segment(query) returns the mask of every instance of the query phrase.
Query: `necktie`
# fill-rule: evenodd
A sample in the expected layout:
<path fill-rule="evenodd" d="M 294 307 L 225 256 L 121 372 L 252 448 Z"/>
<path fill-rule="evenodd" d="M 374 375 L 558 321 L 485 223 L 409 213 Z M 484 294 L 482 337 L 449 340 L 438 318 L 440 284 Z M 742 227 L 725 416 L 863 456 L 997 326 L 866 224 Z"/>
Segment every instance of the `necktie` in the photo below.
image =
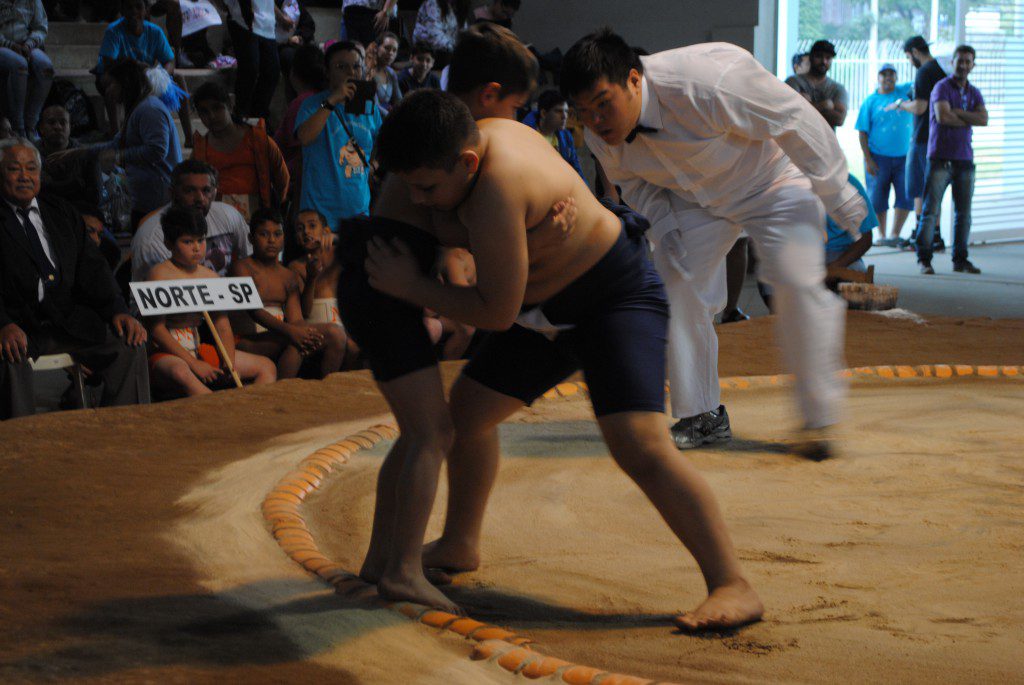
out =
<path fill-rule="evenodd" d="M 29 245 L 31 254 L 41 278 L 47 286 L 55 284 L 57 280 L 57 269 L 47 256 L 43 248 L 39 235 L 31 221 L 29 210 L 20 208 L 16 211 L 21 220 Z"/>
<path fill-rule="evenodd" d="M 638 123 L 630 132 L 625 139 L 626 144 L 631 144 L 639 133 L 649 134 L 657 132 L 658 129 L 642 125 Z"/>

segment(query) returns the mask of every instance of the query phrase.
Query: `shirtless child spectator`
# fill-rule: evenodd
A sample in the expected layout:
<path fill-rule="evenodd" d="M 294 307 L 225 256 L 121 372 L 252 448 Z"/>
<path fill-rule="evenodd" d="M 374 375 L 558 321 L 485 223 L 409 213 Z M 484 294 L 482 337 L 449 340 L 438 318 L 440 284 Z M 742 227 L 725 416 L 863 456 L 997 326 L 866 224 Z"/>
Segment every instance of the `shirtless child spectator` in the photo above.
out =
<path fill-rule="evenodd" d="M 667 428 L 664 386 L 668 305 L 662 284 L 638 242 L 627 237 L 619 218 L 599 204 L 581 178 L 539 134 L 516 122 L 488 119 L 475 124 L 467 107 L 451 94 L 422 89 L 403 100 L 384 123 L 378 142 L 381 166 L 407 184 L 411 203 L 391 206 L 388 217 L 353 223 L 338 295 L 344 320 L 369 357 L 376 378 L 401 427 L 437 421 L 437 445 L 401 454 L 383 468 L 380 480 L 398 479 L 398 491 L 378 500 L 378 515 L 392 526 L 390 544 L 384 551 L 385 570 L 377 586 L 383 596 L 451 608 L 451 602 L 423 579 L 419 547 L 434 497 L 440 462 L 452 437 L 436 367 L 419 318 L 421 307 L 491 331 L 451 391 L 451 416 L 460 439 L 473 446 L 474 463 L 463 461 L 449 476 L 451 487 L 474 504 L 465 522 L 447 521 L 443 540 L 431 550 L 436 566 L 458 568 L 468 552 L 478 564 L 482 516 L 498 465 L 497 424 L 582 367 L 602 434 L 616 462 L 640 487 L 702 569 L 709 595 L 701 606 L 676 618 L 676 625 L 687 630 L 732 629 L 761 618 L 762 604 L 744 577 L 713 493 L 694 467 L 679 456 Z M 442 285 L 428 273 L 438 245 L 470 247 L 478 269 L 475 287 Z M 528 233 L 543 222 L 552 205 L 568 195 L 579 207 L 575 230 L 564 240 L 533 250 L 528 245 Z"/>
<path fill-rule="evenodd" d="M 346 350 L 346 336 L 342 328 L 326 323 L 312 323 L 305 320 L 299 293 L 303 290 L 299 277 L 279 262 L 278 258 L 284 246 L 284 232 L 281 218 L 272 210 L 256 210 L 250 222 L 250 237 L 254 247 L 253 256 L 232 264 L 230 275 L 252 277 L 265 308 L 248 312 L 255 325 L 254 331 L 243 335 L 236 343 L 239 349 L 276 360 L 278 378 L 295 378 L 306 361 L 319 360 L 318 375 L 321 378 L 340 369 Z"/>
<path fill-rule="evenodd" d="M 156 387 L 190 396 L 206 394 L 229 378 L 223 361 L 214 346 L 200 341 L 199 326 L 204 319 L 199 312 L 179 315 L 147 317 L 145 321 L 153 344 L 149 360 L 151 382 Z M 206 279 L 219 277 L 217 273 L 203 264 L 206 251 L 206 219 L 199 210 L 171 207 L 160 218 L 166 245 L 171 253 L 170 259 L 153 266 L 146 280 Z M 258 384 L 273 382 L 276 377 L 274 365 L 270 359 L 235 349 L 233 333 L 227 315 L 222 313 L 211 313 L 211 317 L 237 373 L 243 380 Z"/>

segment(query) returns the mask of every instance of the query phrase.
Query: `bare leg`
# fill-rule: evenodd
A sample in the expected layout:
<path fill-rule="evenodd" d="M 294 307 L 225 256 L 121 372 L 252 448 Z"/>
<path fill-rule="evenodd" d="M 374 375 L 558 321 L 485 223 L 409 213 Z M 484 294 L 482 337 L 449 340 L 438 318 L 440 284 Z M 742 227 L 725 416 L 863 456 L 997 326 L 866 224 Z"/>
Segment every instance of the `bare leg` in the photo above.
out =
<path fill-rule="evenodd" d="M 455 429 L 455 441 L 447 460 L 449 489 L 445 526 L 441 538 L 426 546 L 423 559 L 425 566 L 452 571 L 470 571 L 478 568 L 480 561 L 480 542 L 483 518 L 488 498 L 497 475 L 500 455 L 497 426 L 505 419 L 523 406 L 522 402 L 492 390 L 464 376 L 460 376 L 451 391 L 451 414 Z"/>
<path fill-rule="evenodd" d="M 376 507 L 370 545 L 360 576 L 378 584 L 378 593 L 386 599 L 416 602 L 448 611 L 459 611 L 458 607 L 428 581 L 423 572 L 422 549 L 425 531 L 436 493 L 438 475 L 442 461 L 451 444 L 451 422 L 444 396 L 438 367 L 432 366 L 380 384 L 380 389 L 396 417 L 402 437 L 395 444 L 385 459 L 378 478 Z"/>
<path fill-rule="evenodd" d="M 313 324 L 317 329 L 324 333 L 326 341 L 322 350 L 320 372 L 321 378 L 340 370 L 345 357 L 348 336 L 342 328 L 333 324 Z"/>
<path fill-rule="evenodd" d="M 270 383 L 276 381 L 276 366 L 270 358 L 260 355 L 249 353 L 242 350 L 236 350 L 234 362 L 235 369 L 243 381 L 250 381 L 255 385 Z"/>
<path fill-rule="evenodd" d="M 193 396 L 212 393 L 211 389 L 207 386 L 193 373 L 184 360 L 174 356 L 162 357 L 154 363 L 151 378 L 154 385 L 172 391 L 183 392 L 188 396 Z"/>
<path fill-rule="evenodd" d="M 897 208 L 894 211 L 894 223 L 890 237 L 893 238 L 898 238 L 907 219 L 908 218 L 909 210 L 905 209 Z"/>
<path fill-rule="evenodd" d="M 700 606 L 675 618 L 678 628 L 689 631 L 730 629 L 759 620 L 764 609 L 756 593 L 744 577 L 718 504 L 709 486 L 692 465 L 678 454 L 667 429 L 664 415 L 652 412 L 624 412 L 597 418 L 606 443 L 618 464 L 643 491 L 675 534 L 696 559 L 707 585 L 708 597 Z"/>
<path fill-rule="evenodd" d="M 236 349 L 271 359 L 276 362 L 276 377 L 280 379 L 295 378 L 302 363 L 302 356 L 299 350 L 292 345 L 290 341 L 281 334 L 271 331 L 266 331 L 241 338 L 236 344 Z"/>
<path fill-rule="evenodd" d="M 879 212 L 881 213 L 876 212 L 876 217 L 878 221 L 878 228 L 880 239 L 887 239 L 887 220 L 888 212 Z"/>

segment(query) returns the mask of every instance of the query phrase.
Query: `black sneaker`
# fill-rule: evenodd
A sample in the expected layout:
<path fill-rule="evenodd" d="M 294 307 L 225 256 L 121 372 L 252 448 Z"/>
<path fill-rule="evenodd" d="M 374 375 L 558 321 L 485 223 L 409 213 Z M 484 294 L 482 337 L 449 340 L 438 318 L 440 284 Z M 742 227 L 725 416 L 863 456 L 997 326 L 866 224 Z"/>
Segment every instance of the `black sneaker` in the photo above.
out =
<path fill-rule="evenodd" d="M 946 249 L 946 245 L 941 237 L 937 237 L 933 242 L 932 249 L 933 253 L 944 253 Z"/>
<path fill-rule="evenodd" d="M 721 320 L 721 324 L 725 324 L 749 320 L 750 316 L 737 307 L 737 308 L 723 312 Z"/>
<path fill-rule="evenodd" d="M 935 273 L 934 269 L 931 264 L 919 263 L 920 269 L 920 273 L 924 275 L 934 275 Z"/>
<path fill-rule="evenodd" d="M 705 444 L 731 440 L 731 429 L 728 415 L 724 405 L 720 405 L 718 409 L 706 412 L 693 417 L 680 419 L 671 429 L 671 433 L 676 446 L 681 450 L 695 448 Z"/>
<path fill-rule="evenodd" d="M 973 274 L 980 274 L 981 270 L 970 262 L 965 260 L 963 263 L 954 264 L 953 269 L 954 272 Z"/>

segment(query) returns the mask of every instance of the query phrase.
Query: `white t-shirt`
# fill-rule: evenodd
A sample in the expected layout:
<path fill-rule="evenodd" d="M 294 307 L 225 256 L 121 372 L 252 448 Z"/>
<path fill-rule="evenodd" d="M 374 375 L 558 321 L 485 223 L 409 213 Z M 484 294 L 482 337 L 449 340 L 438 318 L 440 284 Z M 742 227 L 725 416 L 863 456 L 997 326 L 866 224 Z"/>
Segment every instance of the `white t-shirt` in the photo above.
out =
<path fill-rule="evenodd" d="M 226 276 L 231 262 L 236 256 L 240 259 L 250 256 L 253 250 L 249 238 L 247 225 L 241 214 L 228 204 L 214 201 L 206 218 L 208 227 L 207 240 L 207 253 L 204 264 L 222 276 Z M 164 236 L 160 220 L 168 205 L 149 215 L 140 225 L 131 242 L 132 262 L 132 281 L 144 281 L 152 267 L 170 258 L 170 252 L 164 242 Z"/>
<path fill-rule="evenodd" d="M 259 36 L 273 40 L 275 39 L 275 33 L 276 21 L 274 0 L 251 0 L 253 12 L 253 19 L 252 32 Z M 240 26 L 248 28 L 248 24 L 241 11 L 238 0 L 225 0 L 230 19 Z"/>

